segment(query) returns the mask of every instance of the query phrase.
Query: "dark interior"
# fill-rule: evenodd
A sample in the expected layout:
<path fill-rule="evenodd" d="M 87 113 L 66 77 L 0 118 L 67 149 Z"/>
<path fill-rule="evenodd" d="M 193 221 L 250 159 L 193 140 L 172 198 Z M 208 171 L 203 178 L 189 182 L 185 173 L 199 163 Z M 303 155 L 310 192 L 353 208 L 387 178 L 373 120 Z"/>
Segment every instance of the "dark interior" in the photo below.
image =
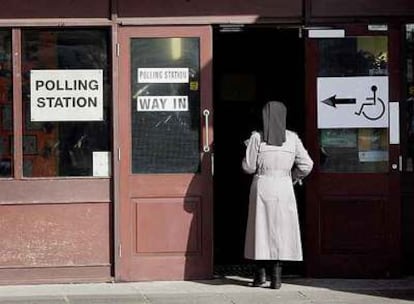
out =
<path fill-rule="evenodd" d="M 259 122 L 261 106 L 268 100 L 279 100 L 286 104 L 288 112 L 287 127 L 304 138 L 305 118 L 304 40 L 300 37 L 298 28 L 279 28 L 266 26 L 222 27 L 217 26 L 214 30 L 213 68 L 214 72 L 214 127 L 215 131 L 214 154 L 215 165 L 214 172 L 214 253 L 216 269 L 238 269 L 248 268 L 252 264 L 243 258 L 245 228 L 247 219 L 248 197 L 251 177 L 241 171 L 241 162 L 245 151 L 244 140 L 248 139 L 252 130 L 260 128 Z M 305 244 L 304 223 L 304 188 L 295 187 L 302 230 L 302 243 Z M 304 262 L 290 262 L 285 265 L 283 274 L 304 275 Z"/>

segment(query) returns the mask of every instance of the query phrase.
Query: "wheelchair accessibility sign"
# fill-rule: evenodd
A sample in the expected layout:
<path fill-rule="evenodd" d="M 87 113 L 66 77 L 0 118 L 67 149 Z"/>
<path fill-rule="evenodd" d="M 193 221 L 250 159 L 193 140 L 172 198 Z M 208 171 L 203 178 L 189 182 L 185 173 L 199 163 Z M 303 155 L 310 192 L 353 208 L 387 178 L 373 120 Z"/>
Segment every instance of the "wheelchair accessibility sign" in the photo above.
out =
<path fill-rule="evenodd" d="M 317 80 L 317 103 L 318 129 L 335 128 L 388 128 L 388 115 L 389 108 L 388 104 L 389 98 L 388 76 L 371 76 L 367 77 L 319 77 Z"/>

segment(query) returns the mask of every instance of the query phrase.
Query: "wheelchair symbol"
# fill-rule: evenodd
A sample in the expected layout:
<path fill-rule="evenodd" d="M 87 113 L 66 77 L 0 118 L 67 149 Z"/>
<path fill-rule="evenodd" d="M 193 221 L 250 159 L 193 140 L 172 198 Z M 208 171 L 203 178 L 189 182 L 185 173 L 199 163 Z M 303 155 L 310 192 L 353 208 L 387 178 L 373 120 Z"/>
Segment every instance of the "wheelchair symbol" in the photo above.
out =
<path fill-rule="evenodd" d="M 385 112 L 385 105 L 384 101 L 376 96 L 377 86 L 373 85 L 371 89 L 373 93 L 373 97 L 367 97 L 366 100 L 371 102 L 364 102 L 358 112 L 355 112 L 356 115 L 360 116 L 361 114 L 366 118 L 373 121 L 380 119 L 384 114 Z M 380 106 L 380 110 L 378 115 L 374 116 L 369 116 L 369 115 L 365 113 L 364 108 L 366 106 L 370 106 L 370 108 L 374 107 L 378 108 L 378 106 Z M 379 103 L 376 102 L 379 101 Z"/>

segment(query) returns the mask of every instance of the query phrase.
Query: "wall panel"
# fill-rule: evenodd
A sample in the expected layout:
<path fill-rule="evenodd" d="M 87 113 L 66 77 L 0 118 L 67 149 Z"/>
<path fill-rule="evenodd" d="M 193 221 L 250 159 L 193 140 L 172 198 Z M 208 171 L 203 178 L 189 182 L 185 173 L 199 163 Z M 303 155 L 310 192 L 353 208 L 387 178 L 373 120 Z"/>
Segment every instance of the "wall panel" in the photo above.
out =
<path fill-rule="evenodd" d="M 410 0 L 395 0 L 391 1 L 387 0 L 309 0 L 311 5 L 311 17 L 348 17 L 371 16 L 384 16 L 388 17 L 393 16 L 407 16 L 414 15 L 414 1 Z"/>
<path fill-rule="evenodd" d="M 4 205 L 0 207 L 0 267 L 15 266 L 23 267 L 28 266 L 33 267 L 50 266 L 105 265 L 110 264 L 110 215 L 109 204 L 86 204 L 80 204 Z"/>
<path fill-rule="evenodd" d="M 52 282 L 54 278 L 61 282 L 64 278 L 75 280 L 92 277 L 96 280 L 110 277 L 112 239 L 112 203 L 57 204 L 4 205 L 0 205 L 0 282 L 34 282 L 40 279 Z M 53 273 L 59 274 L 57 279 Z"/>
<path fill-rule="evenodd" d="M 30 0 L 1 0 L 0 18 L 81 18 L 108 18 L 110 15 L 110 0 L 91 1 L 73 0 L 38 0 L 34 1 Z"/>
<path fill-rule="evenodd" d="M 136 208 L 136 254 L 174 254 L 178 255 L 195 254 L 201 254 L 202 235 L 201 232 L 201 202 L 199 197 L 173 198 L 138 199 L 134 200 Z"/>
<path fill-rule="evenodd" d="M 240 0 L 229 0 L 225 1 L 215 0 L 206 1 L 198 0 L 187 0 L 183 1 L 167 0 L 143 0 L 139 1 L 129 0 L 118 0 L 118 12 L 120 17 L 179 17 L 202 16 L 246 15 L 257 15 L 257 19 L 269 17 L 301 17 L 302 13 L 302 0 L 293 0 L 289 1 L 283 0 L 254 0 L 250 1 Z"/>

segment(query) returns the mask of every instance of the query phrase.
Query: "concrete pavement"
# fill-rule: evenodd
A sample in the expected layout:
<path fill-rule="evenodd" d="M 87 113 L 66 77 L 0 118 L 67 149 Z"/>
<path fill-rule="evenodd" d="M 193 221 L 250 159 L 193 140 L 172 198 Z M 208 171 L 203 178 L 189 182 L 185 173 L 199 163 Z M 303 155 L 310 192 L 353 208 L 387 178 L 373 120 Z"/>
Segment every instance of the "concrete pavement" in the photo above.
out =
<path fill-rule="evenodd" d="M 414 303 L 414 278 L 409 278 L 390 280 L 359 280 L 325 279 L 284 278 L 282 287 L 279 291 L 266 288 L 254 288 L 249 286 L 250 279 L 242 277 L 225 277 L 217 279 L 202 281 L 173 281 L 122 283 L 61 284 L 40 285 L 0 286 L 0 303 L 17 304 L 109 304 L 227 304 L 334 304 L 391 304 Z"/>

